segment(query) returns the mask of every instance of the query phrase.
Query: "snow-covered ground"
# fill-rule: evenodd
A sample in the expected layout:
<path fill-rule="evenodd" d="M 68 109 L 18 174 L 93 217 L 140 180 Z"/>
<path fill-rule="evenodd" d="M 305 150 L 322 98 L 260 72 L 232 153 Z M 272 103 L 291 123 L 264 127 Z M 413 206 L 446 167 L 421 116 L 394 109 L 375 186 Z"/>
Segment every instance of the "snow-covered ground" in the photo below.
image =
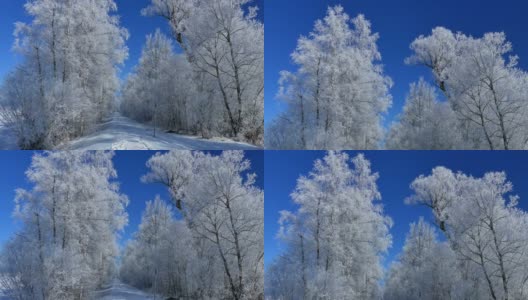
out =
<path fill-rule="evenodd" d="M 96 300 L 158 300 L 163 299 L 159 297 L 155 297 L 133 287 L 123 283 L 116 279 L 112 283 L 112 284 L 100 290 L 93 293 L 93 299 Z M 0 288 L 0 300 L 14 300 L 2 293 L 2 291 Z"/>
<path fill-rule="evenodd" d="M 256 150 L 260 148 L 246 143 L 237 142 L 224 138 L 203 139 L 199 137 L 182 135 L 171 133 L 167 133 L 161 130 L 156 130 L 156 136 L 154 136 L 154 129 L 148 125 L 142 124 L 123 116 L 119 114 L 115 114 L 111 119 L 104 123 L 99 125 L 93 133 L 57 147 L 57 150 L 170 150 L 174 149 L 191 150 Z M 3 126 L 0 121 L 0 150 L 17 150 L 16 137 L 13 131 L 7 127 Z"/>
<path fill-rule="evenodd" d="M 94 293 L 94 299 L 97 300 L 152 300 L 157 299 L 153 296 L 145 293 L 131 286 L 127 285 L 123 283 L 116 279 L 111 285 L 101 290 Z"/>
<path fill-rule="evenodd" d="M 70 149 L 71 150 L 169 150 L 173 149 L 196 150 L 250 150 L 259 148 L 252 145 L 233 141 L 226 139 L 214 139 L 208 140 L 193 136 L 188 136 L 164 132 L 160 130 L 156 130 L 156 135 L 154 138 L 154 131 L 152 127 L 139 123 L 116 113 L 109 121 L 98 126 L 94 133 L 57 147 L 57 149 L 62 150 Z"/>
<path fill-rule="evenodd" d="M 254 146 L 249 144 L 236 142 L 228 140 L 208 140 L 193 136 L 188 136 L 164 132 L 160 130 L 156 130 L 156 137 L 152 127 L 139 123 L 121 115 L 115 114 L 112 119 L 100 125 L 98 129 L 92 134 L 78 139 L 61 146 L 57 149 L 63 150 L 67 149 L 74 150 L 169 150 L 173 149 L 194 150 L 245 150 L 258 149 Z"/>

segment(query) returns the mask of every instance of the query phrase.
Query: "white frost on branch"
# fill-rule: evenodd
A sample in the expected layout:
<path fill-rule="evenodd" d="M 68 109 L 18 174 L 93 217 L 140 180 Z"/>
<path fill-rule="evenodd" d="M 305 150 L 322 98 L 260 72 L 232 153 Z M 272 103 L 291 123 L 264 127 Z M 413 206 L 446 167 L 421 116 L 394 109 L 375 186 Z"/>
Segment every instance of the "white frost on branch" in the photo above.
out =
<path fill-rule="evenodd" d="M 392 104 L 392 99 L 388 92 L 393 83 L 383 72 L 383 67 L 380 63 L 381 55 L 377 47 L 378 34 L 372 33 L 370 23 L 362 14 L 352 19 L 346 14 L 341 6 L 329 7 L 325 18 L 316 22 L 313 31 L 307 36 L 299 37 L 296 50 L 290 55 L 298 70 L 291 72 L 281 71 L 279 98 L 289 105 L 287 110 L 278 116 L 266 131 L 266 147 L 274 149 L 378 149 L 384 134 L 382 123 L 383 116 Z"/>
<path fill-rule="evenodd" d="M 296 188 L 291 196 L 299 208 L 293 212 L 281 212 L 279 237 L 286 246 L 286 250 L 278 256 L 268 269 L 266 275 L 266 297 L 273 299 L 378 299 L 381 295 L 380 281 L 383 277 L 382 257 L 391 245 L 392 239 L 388 229 L 392 226 L 392 220 L 384 214 L 382 205 L 377 202 L 381 199 L 376 183 L 379 174 L 371 172 L 369 161 L 361 154 L 351 160 L 345 152 L 329 152 L 324 158 L 315 162 L 314 167 L 308 176 L 303 176 L 298 179 Z"/>

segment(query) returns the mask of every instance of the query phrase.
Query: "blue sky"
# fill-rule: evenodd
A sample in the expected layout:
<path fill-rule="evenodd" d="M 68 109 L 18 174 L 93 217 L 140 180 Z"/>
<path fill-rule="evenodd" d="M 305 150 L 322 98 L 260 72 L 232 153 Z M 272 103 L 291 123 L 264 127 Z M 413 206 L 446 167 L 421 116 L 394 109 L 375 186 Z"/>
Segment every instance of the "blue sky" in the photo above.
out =
<path fill-rule="evenodd" d="M 286 106 L 275 99 L 278 88 L 279 70 L 293 70 L 290 55 L 296 47 L 297 38 L 301 35 L 308 35 L 312 30 L 315 20 L 325 17 L 327 6 L 341 4 L 349 15 L 354 16 L 362 12 L 371 21 L 373 30 L 380 34 L 378 45 L 383 58 L 381 63 L 385 65 L 385 73 L 392 78 L 395 84 L 391 91 L 394 103 L 387 116 L 385 124 L 389 124 L 401 110 L 410 84 L 421 76 L 430 79 L 430 73 L 422 67 L 404 65 L 404 59 L 410 55 L 409 44 L 421 34 L 428 35 L 435 26 L 443 26 L 455 31 L 459 31 L 476 36 L 492 31 L 504 31 L 513 44 L 515 53 L 520 56 L 520 64 L 523 69 L 528 69 L 528 41 L 526 37 L 528 1 L 504 0 L 499 3 L 495 0 L 419 0 L 325 0 L 266 0 L 265 7 L 266 12 L 265 55 L 265 119 L 267 125 Z"/>
<path fill-rule="evenodd" d="M 118 6 L 118 14 L 121 20 L 121 26 L 125 28 L 129 31 L 130 37 L 127 43 L 129 50 L 129 57 L 122 69 L 121 78 L 126 78 L 126 76 L 137 63 L 141 54 L 141 50 L 146 40 L 146 35 L 154 32 L 159 27 L 165 34 L 170 34 L 169 26 L 164 18 L 156 17 L 145 17 L 141 15 L 141 10 L 149 5 L 150 0 L 115 0 Z M 30 18 L 26 13 L 23 6 L 27 0 L 3 0 L 0 12 L 0 80 L 20 61 L 20 57 L 11 51 L 14 39 L 13 34 L 15 22 L 31 22 Z M 263 0 L 254 0 L 252 4 L 263 8 Z M 259 13 L 259 17 L 262 21 L 265 12 L 262 8 Z"/>
<path fill-rule="evenodd" d="M 141 215 L 145 208 L 147 201 L 154 199 L 156 195 L 160 195 L 165 201 L 170 201 L 167 189 L 161 184 L 145 184 L 140 181 L 141 176 L 147 173 L 148 169 L 145 165 L 148 159 L 154 155 L 156 151 L 117 151 L 113 160 L 115 169 L 117 170 L 121 193 L 127 195 L 130 202 L 127 210 L 129 217 L 129 223 L 122 234 L 120 241 L 122 246 L 137 229 L 141 219 Z M 0 248 L 21 225 L 19 221 L 11 217 L 14 207 L 15 189 L 20 188 L 30 189 L 33 185 L 26 179 L 25 172 L 31 163 L 32 151 L 0 151 Z M 251 161 L 251 172 L 257 174 L 257 180 L 256 185 L 262 188 L 264 178 L 263 174 L 264 160 L 262 151 L 247 151 L 244 156 Z M 212 151 L 212 155 L 218 155 L 220 151 Z"/>
<path fill-rule="evenodd" d="M 394 225 L 391 230 L 393 238 L 393 245 L 388 254 L 385 261 L 385 266 L 389 265 L 401 250 L 411 222 L 417 222 L 420 216 L 424 216 L 427 220 L 431 220 L 431 211 L 424 207 L 404 205 L 404 199 L 412 194 L 409 185 L 417 177 L 422 174 L 430 174 L 433 168 L 440 165 L 478 177 L 489 171 L 505 171 L 514 186 L 514 193 L 520 196 L 519 207 L 528 211 L 528 185 L 526 185 L 526 174 L 528 174 L 528 152 L 478 151 L 347 151 L 351 157 L 363 152 L 371 162 L 373 171 L 379 173 L 378 187 L 382 195 L 382 203 L 385 209 L 385 213 L 393 219 Z M 296 206 L 289 196 L 295 187 L 297 178 L 301 175 L 308 175 L 312 168 L 315 159 L 324 157 L 325 151 L 265 151 L 265 265 L 269 264 L 277 254 L 285 249 L 277 239 L 279 211 L 284 210 L 295 210 Z"/>

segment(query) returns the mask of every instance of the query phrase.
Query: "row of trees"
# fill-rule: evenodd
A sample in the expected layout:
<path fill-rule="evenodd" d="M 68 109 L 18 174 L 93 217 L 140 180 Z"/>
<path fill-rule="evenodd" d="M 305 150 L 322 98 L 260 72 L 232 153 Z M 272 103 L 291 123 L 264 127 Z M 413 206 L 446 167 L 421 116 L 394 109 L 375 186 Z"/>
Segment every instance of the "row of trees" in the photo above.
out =
<path fill-rule="evenodd" d="M 0 108 L 1 119 L 15 131 L 19 146 L 24 149 L 48 149 L 62 142 L 84 134 L 114 109 L 115 97 L 119 87 L 119 81 L 117 75 L 118 67 L 127 58 L 128 50 L 124 43 L 129 33 L 119 25 L 119 18 L 113 14 L 118 8 L 113 0 L 92 1 L 88 0 L 31 0 L 25 4 L 26 11 L 32 18 L 31 23 L 17 23 L 15 33 L 16 38 L 14 48 L 24 59 L 7 77 L 2 86 L 0 94 L 1 103 Z"/>
<path fill-rule="evenodd" d="M 142 14 L 161 16 L 167 19 L 171 26 L 174 38 L 184 53 L 176 54 L 171 41 L 158 32 L 148 37 L 140 62 L 122 88 L 122 112 L 141 122 L 148 122 L 168 130 L 197 134 L 207 137 L 214 135 L 230 136 L 259 145 L 263 144 L 263 116 L 264 64 L 263 54 L 264 26 L 257 18 L 257 7 L 250 7 L 250 0 L 213 0 L 153 0 Z M 0 90 L 0 119 L 16 133 L 19 146 L 24 149 L 48 149 L 86 133 L 117 109 L 117 94 L 121 88 L 117 74 L 118 68 L 129 55 L 125 43 L 129 33 L 120 26 L 115 0 L 94 1 L 88 0 L 28 0 L 24 7 L 33 20 L 29 23 L 16 23 L 14 48 L 23 58 L 22 63 L 7 76 Z"/>
<path fill-rule="evenodd" d="M 422 221 L 412 226 L 399 261 L 391 267 L 386 290 L 386 299 L 423 299 L 424 295 L 431 299 L 525 299 L 528 294 L 528 259 L 526 255 L 528 248 L 528 214 L 517 207 L 518 196 L 511 195 L 513 186 L 506 178 L 506 173 L 487 173 L 481 178 L 476 178 L 441 167 L 436 167 L 430 176 L 420 176 L 410 185 L 415 194 L 406 200 L 408 204 L 424 205 L 432 210 L 436 224 L 447 242 L 438 242 L 435 237 L 434 229 Z"/>
<path fill-rule="evenodd" d="M 263 190 L 255 185 L 256 177 L 242 151 L 227 151 L 215 156 L 201 152 L 175 151 L 153 156 L 147 163 L 150 172 L 143 177 L 143 181 L 165 184 L 170 192 L 172 203 L 167 203 L 158 197 L 153 201 L 148 202 L 137 231 L 120 256 L 117 242 L 118 234 L 128 222 L 128 216 L 125 209 L 128 203 L 127 197 L 119 193 L 119 185 L 114 181 L 117 175 L 112 163 L 113 152 L 48 152 L 34 156 L 26 176 L 34 186 L 29 190 L 17 190 L 15 215 L 21 222 L 21 227 L 2 250 L 0 257 L 0 287 L 11 299 L 92 299 L 95 291 L 117 277 L 134 286 L 154 294 L 187 299 L 263 299 L 263 255 L 263 220 L 264 198 Z M 115 268 L 119 257 L 120 269 Z"/>
<path fill-rule="evenodd" d="M 263 144 L 264 50 L 264 26 L 257 18 L 257 8 L 250 5 L 251 0 L 152 0 L 151 4 L 142 11 L 144 15 L 163 17 L 170 23 L 173 38 L 184 53 L 175 55 L 174 47 L 169 39 L 158 32 L 148 38 L 140 62 L 124 87 L 122 107 L 125 114 L 141 122 L 150 122 L 165 129 L 200 134 L 205 137 L 217 134 L 233 137 L 256 144 Z"/>
<path fill-rule="evenodd" d="M 351 20 L 341 6 L 329 7 L 326 18 L 316 21 L 314 31 L 307 37 L 301 37 L 291 57 L 298 69 L 293 73 L 282 71 L 278 97 L 286 102 L 289 107 L 276 118 L 266 131 L 266 147 L 277 149 L 370 149 L 384 147 L 391 149 L 423 149 L 427 150 L 448 149 L 526 149 L 528 139 L 528 118 L 527 113 L 528 73 L 518 68 L 518 57 L 512 54 L 512 46 L 503 33 L 487 33 L 481 38 L 472 37 L 440 27 L 434 28 L 430 36 L 421 36 L 411 43 L 412 55 L 406 59 L 406 64 L 427 66 L 431 71 L 434 79 L 432 84 L 422 79 L 412 84 L 403 111 L 386 133 L 382 125 L 383 117 L 391 104 L 390 88 L 392 84 L 390 79 L 384 75 L 380 63 L 381 57 L 376 44 L 379 35 L 371 33 L 370 23 L 361 15 Z"/>
<path fill-rule="evenodd" d="M 16 207 L 14 214 L 21 223 L 21 227 L 2 250 L 0 258 L 2 288 L 9 293 L 9 297 L 13 299 L 89 299 L 92 292 L 110 279 L 117 273 L 115 261 L 119 253 L 117 242 L 117 233 L 127 224 L 128 218 L 125 209 L 128 202 L 127 197 L 119 193 L 119 187 L 113 180 L 117 176 L 112 164 L 112 152 L 51 152 L 35 155 L 27 174 L 29 181 L 33 184 L 33 188 L 29 190 L 18 189 L 16 195 Z"/>
<path fill-rule="evenodd" d="M 176 219 L 172 207 L 158 197 L 153 201 L 149 201 L 143 214 L 139 229 L 132 240 L 128 242 L 124 252 L 120 269 L 120 276 L 121 280 L 141 289 L 152 291 L 160 295 L 172 295 L 190 299 L 198 299 L 205 295 L 212 295 L 210 287 L 207 262 L 211 261 L 211 256 L 200 262 L 193 246 L 192 235 L 185 223 Z"/>
<path fill-rule="evenodd" d="M 321 160 L 317 160 L 309 176 L 300 178 L 292 195 L 293 200 L 299 207 L 296 212 L 281 211 L 279 237 L 287 247 L 285 251 L 277 257 L 266 272 L 266 297 L 273 299 L 377 299 L 383 294 L 379 283 L 383 276 L 382 256 L 390 247 L 392 240 L 389 230 L 393 221 L 384 214 L 382 205 L 378 203 L 381 198 L 376 182 L 378 174 L 372 173 L 369 161 L 360 155 L 350 160 L 346 153 L 330 152 Z"/>
<path fill-rule="evenodd" d="M 170 192 L 172 205 L 168 205 L 159 198 L 147 204 L 139 229 L 134 238 L 126 247 L 120 272 L 122 280 L 134 286 L 170 297 L 190 299 L 263 299 L 263 225 L 264 194 L 262 190 L 255 185 L 255 174 L 250 173 L 250 162 L 245 159 L 242 151 L 225 151 L 219 156 L 214 156 L 200 152 L 173 151 L 165 154 L 158 154 L 150 159 L 147 164 L 150 172 L 143 177 L 144 182 L 160 183 L 166 186 Z M 175 218 L 174 209 L 180 217 Z"/>
<path fill-rule="evenodd" d="M 158 30 L 152 35 L 148 35 L 146 43 L 138 65 L 132 74 L 128 77 L 123 90 L 121 106 L 121 112 L 125 115 L 140 122 L 151 123 L 155 126 L 174 131 L 183 131 L 188 132 L 201 130 L 200 121 L 206 122 L 210 121 L 212 110 L 197 106 L 196 95 L 192 78 L 192 69 L 184 56 L 174 52 L 172 41 Z M 200 132 L 206 137 L 209 133 L 205 130 Z M 197 116 L 194 112 L 201 114 Z"/>
<path fill-rule="evenodd" d="M 309 177 L 300 177 L 292 197 L 298 208 L 295 212 L 281 211 L 279 237 L 286 248 L 266 270 L 266 297 L 270 299 L 386 299 L 390 300 L 437 299 L 526 299 L 528 291 L 528 214 L 517 207 L 518 197 L 511 193 L 513 187 L 503 172 L 492 172 L 477 178 L 441 167 L 434 168 L 430 176 L 419 176 L 410 184 L 414 194 L 405 201 L 411 205 L 422 205 L 431 209 L 436 229 L 422 218 L 412 224 L 401 252 L 385 274 L 382 264 L 383 255 L 391 245 L 391 219 L 384 215 L 382 205 L 376 203 L 381 197 L 376 185 L 377 174 L 371 173 L 369 162 L 361 155 L 354 158 L 350 167 L 347 153 L 330 152 L 321 160 L 317 160 Z"/>

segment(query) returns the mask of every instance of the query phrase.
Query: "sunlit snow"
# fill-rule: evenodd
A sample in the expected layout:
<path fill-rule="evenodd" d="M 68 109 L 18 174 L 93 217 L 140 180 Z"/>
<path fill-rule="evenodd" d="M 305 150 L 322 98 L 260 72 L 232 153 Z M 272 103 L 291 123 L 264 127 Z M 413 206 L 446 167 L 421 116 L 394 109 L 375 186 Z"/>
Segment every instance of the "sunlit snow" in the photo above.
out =
<path fill-rule="evenodd" d="M 256 147 L 249 144 L 232 141 L 227 139 L 209 140 L 193 136 L 188 136 L 165 132 L 157 129 L 154 137 L 154 128 L 147 125 L 141 124 L 119 114 L 115 114 L 112 118 L 105 123 L 99 125 L 97 130 L 91 134 L 60 146 L 57 148 L 63 150 L 67 149 L 76 150 L 169 150 L 173 149 L 196 150 L 227 150 L 244 150 L 257 149 Z"/>

